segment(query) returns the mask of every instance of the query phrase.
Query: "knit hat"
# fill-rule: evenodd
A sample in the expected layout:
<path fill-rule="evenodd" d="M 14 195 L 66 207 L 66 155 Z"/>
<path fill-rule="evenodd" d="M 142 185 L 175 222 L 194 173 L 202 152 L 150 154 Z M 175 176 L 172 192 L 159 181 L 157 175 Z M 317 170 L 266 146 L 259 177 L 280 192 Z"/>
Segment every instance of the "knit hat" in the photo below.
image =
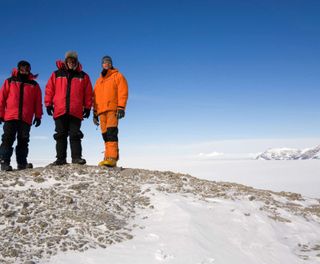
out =
<path fill-rule="evenodd" d="M 28 66 L 30 69 L 31 71 L 31 67 L 30 63 L 24 60 L 20 60 L 22 61 L 19 61 L 17 65 L 18 69 L 22 68 L 20 67 Z"/>
<path fill-rule="evenodd" d="M 69 58 L 73 58 L 77 60 L 78 62 L 78 55 L 76 51 L 67 51 L 65 54 L 65 59 Z"/>
<path fill-rule="evenodd" d="M 106 56 L 103 57 L 101 62 L 102 64 L 108 62 L 112 65 L 113 65 L 112 58 L 111 57 L 106 55 Z"/>

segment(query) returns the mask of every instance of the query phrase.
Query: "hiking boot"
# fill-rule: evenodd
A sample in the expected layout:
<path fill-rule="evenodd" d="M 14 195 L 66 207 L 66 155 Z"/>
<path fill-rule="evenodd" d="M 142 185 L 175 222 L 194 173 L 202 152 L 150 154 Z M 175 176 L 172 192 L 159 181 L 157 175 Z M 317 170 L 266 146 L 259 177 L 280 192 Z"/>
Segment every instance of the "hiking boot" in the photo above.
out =
<path fill-rule="evenodd" d="M 66 159 L 57 159 L 57 160 L 50 164 L 50 165 L 57 166 L 63 165 L 67 164 Z"/>
<path fill-rule="evenodd" d="M 33 168 L 33 164 L 32 163 L 29 163 L 25 164 L 18 164 L 17 167 L 18 170 L 21 170 Z"/>
<path fill-rule="evenodd" d="M 78 164 L 82 165 L 86 164 L 86 160 L 82 158 L 75 158 L 77 159 L 72 159 L 72 163 L 74 164 Z"/>
<path fill-rule="evenodd" d="M 99 163 L 98 166 L 103 166 L 112 167 L 116 167 L 117 165 L 117 160 L 112 158 L 108 158 L 104 160 Z"/>
<path fill-rule="evenodd" d="M 11 164 L 5 163 L 1 163 L 1 171 L 12 171 L 13 170 L 12 166 L 9 165 Z"/>

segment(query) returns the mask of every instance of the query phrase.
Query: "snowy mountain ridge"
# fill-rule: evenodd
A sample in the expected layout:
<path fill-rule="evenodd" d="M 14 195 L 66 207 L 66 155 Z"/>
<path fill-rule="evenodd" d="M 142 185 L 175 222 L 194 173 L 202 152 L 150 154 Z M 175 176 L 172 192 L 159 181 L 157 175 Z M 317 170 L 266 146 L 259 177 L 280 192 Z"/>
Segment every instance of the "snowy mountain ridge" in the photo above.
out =
<path fill-rule="evenodd" d="M 317 146 L 313 148 L 311 148 L 303 149 L 303 150 L 291 148 L 275 148 L 269 149 L 257 156 L 256 159 L 269 160 L 299 160 L 312 159 L 316 159 L 320 157 L 320 145 Z"/>
<path fill-rule="evenodd" d="M 150 171 L 138 169 L 108 169 L 95 166 L 65 165 L 66 166 L 37 168 L 29 170 L 8 172 L 0 172 L 0 263 L 52 263 L 56 264 L 73 263 L 104 263 L 125 264 L 138 263 L 143 264 L 155 263 L 190 264 L 235 263 L 240 264 L 279 263 L 318 263 L 320 259 L 320 200 L 303 197 L 296 193 L 261 190 L 239 184 L 201 180 L 189 175 L 170 172 Z"/>

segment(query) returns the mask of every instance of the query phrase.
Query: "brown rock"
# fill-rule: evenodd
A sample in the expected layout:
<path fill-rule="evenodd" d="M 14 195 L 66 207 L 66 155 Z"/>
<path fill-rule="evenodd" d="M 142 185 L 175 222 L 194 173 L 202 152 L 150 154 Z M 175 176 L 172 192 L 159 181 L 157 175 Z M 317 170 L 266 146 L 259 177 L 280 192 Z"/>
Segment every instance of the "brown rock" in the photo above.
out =
<path fill-rule="evenodd" d="M 66 200 L 67 204 L 72 204 L 74 202 L 72 198 L 70 197 L 66 197 Z"/>
<path fill-rule="evenodd" d="M 16 212 L 14 211 L 5 211 L 4 214 L 5 217 L 10 218 L 8 217 L 13 217 L 14 216 Z"/>
<path fill-rule="evenodd" d="M 41 173 L 39 171 L 35 171 L 31 173 L 31 175 L 36 177 L 40 175 Z"/>
<path fill-rule="evenodd" d="M 16 222 L 19 223 L 25 223 L 31 220 L 31 217 L 27 216 L 19 216 Z"/>
<path fill-rule="evenodd" d="M 64 228 L 62 229 L 61 229 L 60 233 L 61 235 L 65 235 L 68 234 L 68 229 Z"/>
<path fill-rule="evenodd" d="M 34 182 L 41 183 L 45 181 L 45 179 L 41 177 L 36 177 L 35 179 L 34 177 Z"/>

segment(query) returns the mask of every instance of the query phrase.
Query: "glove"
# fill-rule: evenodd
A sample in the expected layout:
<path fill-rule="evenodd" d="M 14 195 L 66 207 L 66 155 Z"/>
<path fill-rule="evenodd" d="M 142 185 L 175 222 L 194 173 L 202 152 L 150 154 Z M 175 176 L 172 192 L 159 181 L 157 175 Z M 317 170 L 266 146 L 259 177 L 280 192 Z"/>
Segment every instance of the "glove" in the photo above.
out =
<path fill-rule="evenodd" d="M 41 122 L 41 119 L 39 118 L 35 118 L 33 122 L 33 126 L 34 124 L 36 128 L 37 127 L 40 126 Z"/>
<path fill-rule="evenodd" d="M 4 118 L 1 117 L 0 119 L 0 123 L 1 125 L 3 121 L 4 123 Z"/>
<path fill-rule="evenodd" d="M 89 118 L 90 114 L 90 109 L 85 108 L 83 111 L 83 118 Z"/>
<path fill-rule="evenodd" d="M 125 115 L 125 111 L 122 109 L 118 109 L 117 114 L 117 118 L 120 119 L 124 117 Z"/>
<path fill-rule="evenodd" d="M 54 110 L 53 106 L 48 106 L 46 107 L 47 113 L 50 117 L 51 116 L 53 115 Z"/>
<path fill-rule="evenodd" d="M 94 125 L 99 126 L 99 117 L 98 116 L 94 114 L 93 119 L 93 121 Z"/>

